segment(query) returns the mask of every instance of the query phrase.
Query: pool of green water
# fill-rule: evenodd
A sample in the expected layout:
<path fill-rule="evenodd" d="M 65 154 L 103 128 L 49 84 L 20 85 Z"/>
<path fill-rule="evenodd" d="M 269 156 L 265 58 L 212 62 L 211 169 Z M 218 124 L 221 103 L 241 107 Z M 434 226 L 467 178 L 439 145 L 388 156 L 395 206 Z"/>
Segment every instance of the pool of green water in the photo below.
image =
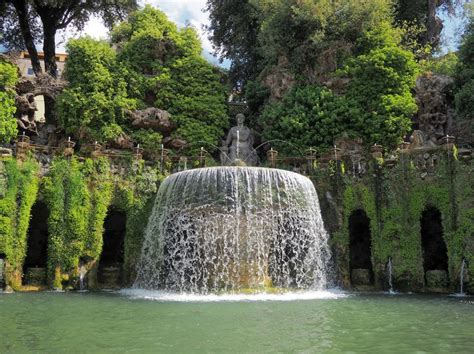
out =
<path fill-rule="evenodd" d="M 26 293 L 0 294 L 0 353 L 45 352 L 95 353 L 146 352 L 154 353 L 231 352 L 302 352 L 306 353 L 325 352 L 393 353 L 474 352 L 474 297 L 461 298 L 444 296 L 399 295 L 393 296 L 380 294 L 339 296 L 307 300 L 281 301 L 220 301 L 202 302 L 192 298 L 181 301 L 150 300 L 121 293 L 72 293 Z"/>

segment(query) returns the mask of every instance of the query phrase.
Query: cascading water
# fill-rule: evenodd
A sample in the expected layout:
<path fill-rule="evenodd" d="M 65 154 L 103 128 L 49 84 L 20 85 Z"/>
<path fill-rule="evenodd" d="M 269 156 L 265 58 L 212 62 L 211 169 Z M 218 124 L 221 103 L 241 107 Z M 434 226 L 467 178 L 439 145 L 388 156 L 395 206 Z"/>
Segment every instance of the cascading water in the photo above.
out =
<path fill-rule="evenodd" d="M 79 290 L 84 290 L 85 288 L 84 280 L 87 273 L 87 272 L 86 268 L 84 264 L 81 264 L 79 268 Z"/>
<path fill-rule="evenodd" d="M 388 259 L 387 267 L 388 279 L 389 291 L 388 289 L 389 294 L 395 294 L 395 292 L 393 288 L 392 277 L 392 259 L 390 256 Z"/>
<path fill-rule="evenodd" d="M 223 291 L 237 292 L 246 289 L 263 289 L 270 286 L 286 288 L 321 289 L 326 286 L 326 269 L 330 255 L 327 241 L 328 237 L 323 225 L 317 194 L 311 181 L 304 176 L 291 172 L 274 169 L 246 167 L 213 167 L 179 172 L 168 177 L 161 185 L 148 223 L 134 287 L 145 289 L 162 289 L 170 291 L 204 293 Z"/>
<path fill-rule="evenodd" d="M 466 263 L 466 260 L 463 258 L 461 266 L 460 275 L 460 295 L 465 295 L 463 289 L 464 291 L 464 275 Z"/>

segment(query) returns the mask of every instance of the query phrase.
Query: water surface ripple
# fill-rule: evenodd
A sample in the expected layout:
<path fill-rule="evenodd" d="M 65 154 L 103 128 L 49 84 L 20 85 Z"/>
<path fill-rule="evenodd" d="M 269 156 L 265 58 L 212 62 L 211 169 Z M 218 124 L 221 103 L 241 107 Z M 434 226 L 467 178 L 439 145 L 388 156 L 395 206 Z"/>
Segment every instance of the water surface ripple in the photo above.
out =
<path fill-rule="evenodd" d="M 198 352 L 247 352 L 270 353 L 275 352 L 332 353 L 347 352 L 370 353 L 461 352 L 472 353 L 474 346 L 474 297 L 403 295 L 390 296 L 382 294 L 342 296 L 338 294 L 324 298 L 288 301 L 206 301 L 152 301 L 129 294 L 119 293 L 90 293 L 28 293 L 0 294 L 0 352 L 70 352 L 74 353 L 171 352 L 189 353 Z"/>

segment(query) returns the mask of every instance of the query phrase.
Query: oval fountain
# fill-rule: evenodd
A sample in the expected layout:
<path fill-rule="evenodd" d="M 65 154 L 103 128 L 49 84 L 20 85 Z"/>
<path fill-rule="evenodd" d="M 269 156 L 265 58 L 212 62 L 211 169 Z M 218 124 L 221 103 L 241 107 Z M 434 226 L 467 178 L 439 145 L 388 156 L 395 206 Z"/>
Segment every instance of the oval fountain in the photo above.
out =
<path fill-rule="evenodd" d="M 323 225 L 317 194 L 311 181 L 302 175 L 282 170 L 252 167 L 213 167 L 180 172 L 167 177 L 160 186 L 146 230 L 134 288 L 205 294 L 219 292 L 229 292 L 264 291 L 272 288 L 321 290 L 327 286 L 326 271 L 329 258 L 328 237 Z"/>

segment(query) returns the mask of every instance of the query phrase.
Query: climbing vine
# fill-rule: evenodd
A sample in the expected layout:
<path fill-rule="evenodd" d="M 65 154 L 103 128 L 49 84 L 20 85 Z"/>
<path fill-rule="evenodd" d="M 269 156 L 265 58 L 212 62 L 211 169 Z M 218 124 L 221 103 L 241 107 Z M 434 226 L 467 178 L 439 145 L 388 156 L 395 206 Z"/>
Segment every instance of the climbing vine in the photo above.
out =
<path fill-rule="evenodd" d="M 474 229 L 472 222 L 474 214 L 473 189 L 468 179 L 473 170 L 470 165 L 454 158 L 453 154 L 444 152 L 438 154 L 438 162 L 431 169 L 429 174 L 416 168 L 415 160 L 420 157 L 414 152 L 400 157 L 397 164 L 390 168 L 379 168 L 377 164 L 371 164 L 370 172 L 362 178 L 344 176 L 342 190 L 341 209 L 343 213 L 342 227 L 333 234 L 332 243 L 340 250 L 338 263 L 343 265 L 341 275 L 349 277 L 349 217 L 354 210 L 363 208 L 370 220 L 372 243 L 371 255 L 376 282 L 379 287 L 386 276 L 386 265 L 388 257 L 392 257 L 394 282 L 403 288 L 413 290 L 422 289 L 424 285 L 423 252 L 421 242 L 421 220 L 423 211 L 428 207 L 433 207 L 439 210 L 442 216 L 443 235 L 447 248 L 449 262 L 448 266 L 452 289 L 457 286 L 462 259 L 467 259 L 470 271 L 474 271 L 472 264 L 474 260 L 474 244 L 473 240 Z"/>
<path fill-rule="evenodd" d="M 4 162 L 0 161 L 0 167 L 3 163 L 3 173 L 6 178 L 6 189 L 0 197 L 0 253 L 5 254 L 7 262 L 6 276 L 7 282 L 13 289 L 18 289 L 21 285 L 23 263 L 26 255 L 27 245 L 27 233 L 29 224 L 31 209 L 36 199 L 39 181 L 38 172 L 38 164 L 30 160 L 23 162 L 13 159 L 9 159 Z"/>
<path fill-rule="evenodd" d="M 58 158 L 53 161 L 49 175 L 43 181 L 45 199 L 50 211 L 48 222 L 49 233 L 48 256 L 48 273 L 54 288 L 62 288 L 62 282 L 68 280 L 68 276 L 75 274 L 80 258 L 92 261 L 99 259 L 102 248 L 102 242 L 103 224 L 112 195 L 112 184 L 108 177 L 109 171 L 107 162 L 101 159 L 95 160 L 86 160 L 85 164 L 81 164 L 75 159 Z"/>
<path fill-rule="evenodd" d="M 115 184 L 115 190 L 112 202 L 112 205 L 121 210 L 126 214 L 126 224 L 124 264 L 125 280 L 129 284 L 135 277 L 135 267 L 140 255 L 146 224 L 154 203 L 159 184 L 163 180 L 165 176 L 156 166 L 145 166 L 143 161 L 136 161 L 132 166 L 130 173 Z"/>

